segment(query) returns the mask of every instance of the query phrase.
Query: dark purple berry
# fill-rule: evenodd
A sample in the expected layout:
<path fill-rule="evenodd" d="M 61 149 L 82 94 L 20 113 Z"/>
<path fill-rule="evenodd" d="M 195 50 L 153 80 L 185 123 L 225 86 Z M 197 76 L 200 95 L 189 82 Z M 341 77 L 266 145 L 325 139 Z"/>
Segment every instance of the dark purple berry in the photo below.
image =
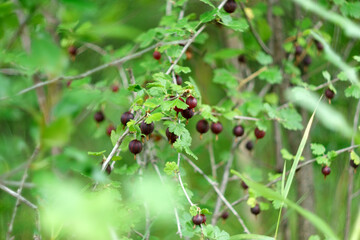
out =
<path fill-rule="evenodd" d="M 105 117 L 102 111 L 99 111 L 95 113 L 94 118 L 97 123 L 99 123 L 105 120 Z"/>
<path fill-rule="evenodd" d="M 126 112 L 122 114 L 121 118 L 121 122 L 125 127 L 126 125 L 130 120 L 134 119 L 134 115 L 130 112 Z"/>
<path fill-rule="evenodd" d="M 200 139 L 202 139 L 202 134 L 206 133 L 209 129 L 209 123 L 204 119 L 200 120 L 199 120 L 196 126 L 197 131 L 200 133 Z"/>
<path fill-rule="evenodd" d="M 75 57 L 77 54 L 77 48 L 75 46 L 71 45 L 68 49 L 68 52 L 71 57 Z"/>
<path fill-rule="evenodd" d="M 242 125 L 239 125 L 235 126 L 233 130 L 233 134 L 237 137 L 239 137 L 243 136 L 244 132 L 244 127 Z"/>
<path fill-rule="evenodd" d="M 266 134 L 265 131 L 263 131 L 257 128 L 256 127 L 254 132 L 257 139 L 262 139 L 265 135 Z"/>
<path fill-rule="evenodd" d="M 354 160 L 350 160 L 350 166 L 354 168 L 356 171 L 356 168 L 360 165 L 355 164 Z"/>
<path fill-rule="evenodd" d="M 199 226 L 200 225 L 203 223 L 203 216 L 200 215 L 200 214 L 196 214 L 198 215 L 193 216 L 192 221 L 194 224 Z"/>
<path fill-rule="evenodd" d="M 177 85 L 182 85 L 182 83 L 183 81 L 181 76 L 177 75 L 176 76 L 176 81 Z"/>
<path fill-rule="evenodd" d="M 170 144 L 171 144 L 175 143 L 178 137 L 179 136 L 175 135 L 175 133 L 170 132 L 168 127 L 166 130 L 166 135 Z"/>
<path fill-rule="evenodd" d="M 161 59 L 161 53 L 158 51 L 154 51 L 153 55 L 154 59 L 159 60 Z"/>
<path fill-rule="evenodd" d="M 334 91 L 333 91 L 329 88 L 328 87 L 325 91 L 325 94 L 326 98 L 330 100 L 334 98 L 335 94 Z"/>
<path fill-rule="evenodd" d="M 316 40 L 315 41 L 315 45 L 316 47 L 319 52 L 323 51 L 324 47 L 322 43 Z"/>
<path fill-rule="evenodd" d="M 246 59 L 245 55 L 241 54 L 243 55 L 239 55 L 238 57 L 238 61 L 239 63 L 244 64 L 246 63 Z"/>
<path fill-rule="evenodd" d="M 110 165 L 111 164 L 108 164 L 105 170 L 108 175 L 110 175 L 112 171 L 112 169 Z"/>
<path fill-rule="evenodd" d="M 252 141 L 248 141 L 245 146 L 247 150 L 251 151 L 253 149 L 254 145 Z"/>
<path fill-rule="evenodd" d="M 195 108 L 197 106 L 197 102 L 196 98 L 192 97 L 194 96 L 190 96 L 186 99 L 186 103 L 189 107 L 191 109 Z"/>
<path fill-rule="evenodd" d="M 181 113 L 184 118 L 188 120 L 189 119 L 193 117 L 194 116 L 194 112 L 193 109 L 188 108 L 184 110 L 181 112 Z"/>
<path fill-rule="evenodd" d="M 295 46 L 295 56 L 300 56 L 302 53 L 303 49 L 300 45 L 296 45 L 298 46 Z"/>
<path fill-rule="evenodd" d="M 206 224 L 206 216 L 204 214 L 200 214 L 201 217 L 203 218 L 202 223 L 203 224 L 207 225 Z"/>
<path fill-rule="evenodd" d="M 248 189 L 248 185 L 243 181 L 241 181 L 241 185 L 244 190 L 247 190 Z"/>
<path fill-rule="evenodd" d="M 106 131 L 108 136 L 111 136 L 112 131 L 117 129 L 115 127 L 115 126 L 111 124 L 107 127 Z"/>
<path fill-rule="evenodd" d="M 216 140 L 218 140 L 218 134 L 222 132 L 223 128 L 222 124 L 219 122 L 215 123 L 212 123 L 211 126 L 211 130 L 215 135 L 216 133 Z"/>
<path fill-rule="evenodd" d="M 312 60 L 310 56 L 308 55 L 306 55 L 303 60 L 304 67 L 305 66 L 309 66 L 312 62 Z"/>
<path fill-rule="evenodd" d="M 229 217 L 229 212 L 225 211 L 221 214 L 221 218 L 225 220 Z"/>
<path fill-rule="evenodd" d="M 236 9 L 237 5 L 235 1 L 233 0 L 229 0 L 225 3 L 224 8 L 224 10 L 228 13 L 233 13 Z"/>
<path fill-rule="evenodd" d="M 141 133 L 145 135 L 150 135 L 154 130 L 154 124 L 153 122 L 149 124 L 148 124 L 143 121 L 140 125 Z"/>
<path fill-rule="evenodd" d="M 250 209 L 252 214 L 256 215 L 255 216 L 259 214 L 260 212 L 260 207 L 258 203 L 255 205 L 256 206 Z"/>
<path fill-rule="evenodd" d="M 140 153 L 142 150 L 142 143 L 139 141 L 135 139 L 136 140 L 132 140 L 129 144 L 129 148 L 130 152 L 134 154 L 134 158 L 136 158 L 136 154 Z"/>
<path fill-rule="evenodd" d="M 327 175 L 328 176 L 331 172 L 331 168 L 328 166 L 324 166 L 322 169 L 322 173 L 324 176 L 325 179 Z"/>

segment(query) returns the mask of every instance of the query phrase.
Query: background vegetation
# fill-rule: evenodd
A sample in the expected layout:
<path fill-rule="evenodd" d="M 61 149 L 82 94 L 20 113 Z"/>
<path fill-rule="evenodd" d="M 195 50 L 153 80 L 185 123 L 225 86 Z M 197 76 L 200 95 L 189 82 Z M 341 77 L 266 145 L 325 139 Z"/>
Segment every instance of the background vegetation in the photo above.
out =
<path fill-rule="evenodd" d="M 357 154 L 360 87 L 357 74 L 359 66 L 360 2 L 348 0 L 319 1 L 301 0 L 235 1 L 236 9 L 232 14 L 222 8 L 227 1 L 193 0 L 86 1 L 82 0 L 5 0 L 0 3 L 0 239 L 275 239 L 360 239 L 359 177 L 355 169 L 360 162 Z M 154 122 L 155 130 L 135 159 L 128 147 L 130 140 L 142 138 L 138 125 L 146 119 L 147 123 Z M 175 98 L 180 96 L 186 99 L 190 94 L 198 100 L 194 115 L 187 123 L 180 113 L 177 118 L 174 108 L 187 109 L 187 105 Z M 223 131 L 216 137 L 210 130 L 200 139 L 195 125 L 202 119 L 223 124 Z M 192 217 L 200 212 L 206 214 L 206 225 L 193 227 Z M 136 118 L 124 127 L 120 120 L 123 113 L 131 110 Z M 168 143 L 166 131 L 167 127 L 180 137 L 173 145 Z M 234 138 L 233 127 L 240 124 L 246 129 L 243 136 Z M 256 139 L 254 128 L 266 131 L 265 138 Z M 97 123 L 93 116 L 101 110 L 106 120 Z M 256 216 L 250 211 L 258 203 L 262 212 Z M 322 171 L 325 166 L 332 168 L 325 180 Z M 162 53 L 159 61 L 153 58 L 154 50 Z M 336 95 L 330 100 L 324 93 L 331 90 Z M 182 85 L 176 85 L 176 74 L 182 78 Z M 254 148 L 249 150 L 246 143 L 253 141 Z M 225 212 L 230 214 L 226 220 L 220 216 Z M 250 187 L 244 191 L 244 182 Z"/>

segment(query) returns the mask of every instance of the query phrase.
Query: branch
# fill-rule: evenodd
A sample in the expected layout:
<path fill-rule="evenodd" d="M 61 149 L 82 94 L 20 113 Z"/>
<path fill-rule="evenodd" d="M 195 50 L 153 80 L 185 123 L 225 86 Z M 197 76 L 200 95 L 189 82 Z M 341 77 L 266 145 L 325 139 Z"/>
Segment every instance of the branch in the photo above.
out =
<path fill-rule="evenodd" d="M 348 165 L 348 174 L 349 172 L 348 181 L 348 186 L 346 212 L 346 219 L 345 228 L 344 239 L 347 240 L 349 235 L 351 219 L 351 212 L 352 196 L 353 188 L 354 174 L 354 170 L 352 166 Z M 353 134 L 351 140 L 351 145 L 354 145 L 356 133 L 357 133 L 357 129 L 359 121 L 360 105 L 360 99 L 357 104 L 353 122 Z"/>
<path fill-rule="evenodd" d="M 25 93 L 40 87 L 44 86 L 63 80 L 72 81 L 84 78 L 112 66 L 115 66 L 119 64 L 122 64 L 130 60 L 137 58 L 150 51 L 156 48 L 157 47 L 167 45 L 172 45 L 184 43 L 187 41 L 185 40 L 181 40 L 177 41 L 165 42 L 160 42 L 154 45 L 142 50 L 138 52 L 113 61 L 99 66 L 87 71 L 82 73 L 78 75 L 70 76 L 62 76 L 46 81 L 36 84 L 28 88 L 22 90 L 18 92 L 15 96 L 21 95 Z M 0 100 L 4 100 L 9 98 L 9 96 L 5 96 L 5 97 L 0 98 Z"/>
<path fill-rule="evenodd" d="M 22 177 L 20 185 L 17 191 L 17 198 L 15 206 L 13 212 L 11 220 L 9 224 L 7 235 L 8 239 L 9 239 L 12 233 L 13 227 L 13 226 L 17 212 L 18 207 L 19 207 L 21 202 L 20 198 L 21 192 L 22 194 L 23 187 L 28 176 L 28 170 L 30 166 L 33 161 L 37 156 L 39 152 L 40 148 L 38 147 L 36 147 L 33 153 L 29 159 L 28 160 L 25 168 L 24 173 Z"/>
<path fill-rule="evenodd" d="M 38 209 L 36 205 L 32 203 L 21 195 L 7 187 L 0 183 L 0 189 L 4 191 L 10 195 L 18 199 L 24 203 L 31 208 L 35 210 L 37 210 Z"/>
<path fill-rule="evenodd" d="M 247 21 L 251 31 L 256 40 L 260 46 L 267 54 L 272 55 L 271 51 L 270 50 L 265 44 L 262 40 L 259 35 L 256 31 L 252 24 L 250 19 L 247 15 L 245 10 L 245 6 L 244 3 L 240 2 L 239 3 L 240 7 Z"/>
<path fill-rule="evenodd" d="M 209 178 L 200 168 L 187 157 L 184 155 L 183 154 L 184 159 L 194 168 L 194 170 L 201 174 L 208 182 L 213 188 L 220 198 L 224 203 L 231 211 L 236 217 L 243 228 L 245 233 L 250 234 L 250 232 L 246 226 L 243 220 L 233 207 L 231 205 L 221 192 L 219 188 L 217 187 L 217 183 L 216 183 Z"/>

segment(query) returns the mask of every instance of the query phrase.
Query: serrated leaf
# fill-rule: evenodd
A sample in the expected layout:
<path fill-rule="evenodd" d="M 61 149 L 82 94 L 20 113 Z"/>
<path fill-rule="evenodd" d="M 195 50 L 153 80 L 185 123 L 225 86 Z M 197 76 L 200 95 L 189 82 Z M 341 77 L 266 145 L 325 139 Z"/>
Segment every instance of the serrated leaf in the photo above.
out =
<path fill-rule="evenodd" d="M 198 207 L 196 205 L 192 205 L 189 209 L 189 214 L 190 212 L 191 216 L 196 216 L 198 213 Z"/>
<path fill-rule="evenodd" d="M 279 111 L 279 116 L 281 119 L 280 123 L 287 129 L 292 130 L 302 130 L 303 128 L 302 122 L 302 118 L 300 114 L 293 108 L 284 108 Z"/>
<path fill-rule="evenodd" d="M 271 67 L 264 71 L 259 75 L 259 79 L 264 80 L 271 84 L 275 84 L 283 82 L 282 81 L 282 75 L 280 69 L 277 67 Z"/>
<path fill-rule="evenodd" d="M 168 111 L 175 108 L 176 107 L 180 109 L 187 109 L 189 106 L 184 102 L 177 98 L 178 99 L 176 99 L 169 101 L 164 101 L 161 105 L 162 111 Z"/>
<path fill-rule="evenodd" d="M 353 160 L 356 165 L 360 165 L 360 157 L 354 152 L 356 151 L 351 151 L 350 156 L 351 160 Z"/>
<path fill-rule="evenodd" d="M 256 56 L 256 60 L 262 65 L 268 65 L 272 63 L 273 61 L 272 57 L 269 55 L 268 55 L 261 51 L 260 50 Z"/>
<path fill-rule="evenodd" d="M 324 156 L 320 156 L 316 158 L 316 162 L 320 165 L 329 165 L 328 162 L 328 158 Z"/>
<path fill-rule="evenodd" d="M 199 0 L 202 2 L 212 7 L 212 8 L 216 8 L 215 7 L 211 2 L 210 0 Z"/>
<path fill-rule="evenodd" d="M 253 197 L 249 197 L 247 201 L 247 205 L 251 207 L 251 208 L 255 207 L 257 202 L 256 200 L 257 199 Z"/>
<path fill-rule="evenodd" d="M 325 148 L 322 144 L 312 143 L 311 146 L 312 153 L 315 155 L 322 155 L 324 154 L 326 149 Z"/>
<path fill-rule="evenodd" d="M 212 214 L 209 210 L 210 209 L 204 208 L 202 208 L 200 212 L 201 214 L 205 214 L 209 215 Z"/>
<path fill-rule="evenodd" d="M 215 117 L 212 113 L 211 107 L 208 105 L 202 104 L 200 108 L 201 112 L 201 116 L 207 120 L 211 121 L 212 122 L 217 122 L 218 120 L 219 119 Z"/>
<path fill-rule="evenodd" d="M 214 75 L 213 81 L 214 83 L 218 83 L 224 86 L 229 89 L 233 89 L 237 87 L 238 83 L 238 82 L 236 79 L 228 70 L 224 69 L 216 69 Z"/>
<path fill-rule="evenodd" d="M 282 158 L 286 160 L 293 160 L 295 156 L 290 153 L 287 149 L 281 149 Z"/>
<path fill-rule="evenodd" d="M 180 72 L 186 73 L 190 73 L 191 71 L 192 70 L 188 67 L 185 67 L 177 65 L 175 65 L 174 69 L 175 73 L 182 73 Z"/>
<path fill-rule="evenodd" d="M 206 12 L 200 15 L 200 22 L 203 23 L 209 22 L 216 18 L 216 15 L 218 11 L 217 9 L 213 9 L 213 10 Z"/>
<path fill-rule="evenodd" d="M 360 99 L 360 87 L 357 85 L 352 85 L 350 86 L 346 89 L 345 89 L 344 93 L 345 91 L 345 96 L 348 97 L 353 97 L 357 99 Z"/>
<path fill-rule="evenodd" d="M 145 123 L 147 124 L 151 124 L 153 122 L 160 121 L 162 119 L 163 115 L 162 113 L 155 113 L 150 115 L 145 119 Z"/>
<path fill-rule="evenodd" d="M 178 165 L 174 162 L 166 162 L 165 166 L 164 171 L 167 175 L 172 175 L 176 174 L 179 170 Z"/>

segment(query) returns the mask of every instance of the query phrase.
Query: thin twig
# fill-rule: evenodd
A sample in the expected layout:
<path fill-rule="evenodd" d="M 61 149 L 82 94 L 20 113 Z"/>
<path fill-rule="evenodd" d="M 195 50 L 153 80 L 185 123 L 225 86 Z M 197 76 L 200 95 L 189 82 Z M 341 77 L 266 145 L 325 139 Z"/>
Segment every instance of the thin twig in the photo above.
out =
<path fill-rule="evenodd" d="M 265 66 L 259 69 L 255 72 L 250 75 L 244 79 L 242 80 L 241 81 L 238 87 L 237 86 L 237 90 L 240 90 L 242 87 L 243 86 L 247 83 L 255 78 L 263 72 L 267 70 L 267 66 Z"/>
<path fill-rule="evenodd" d="M 212 142 L 210 142 L 208 146 L 209 156 L 210 154 L 210 159 L 212 174 L 212 176 L 215 180 L 217 177 L 217 171 L 215 159 L 214 151 Z"/>
<path fill-rule="evenodd" d="M 32 203 L 21 195 L 14 191 L 4 185 L 0 183 L 0 189 L 4 191 L 10 195 L 18 199 L 24 203 L 31 208 L 36 210 L 37 208 L 37 206 L 36 205 Z"/>
<path fill-rule="evenodd" d="M 18 196 L 16 202 L 8 229 L 7 234 L 7 238 L 10 239 L 12 233 L 13 227 L 18 208 L 20 205 L 21 201 L 19 197 L 21 195 L 23 188 L 25 182 L 28 176 L 28 171 L 30 166 L 33 161 L 37 156 L 40 150 L 40 148 L 38 147 L 36 147 L 33 153 L 29 159 L 28 160 L 25 168 L 24 173 L 21 180 L 21 183 L 17 191 Z"/>
<path fill-rule="evenodd" d="M 40 87 L 48 85 L 52 83 L 57 82 L 63 80 L 72 81 L 84 78 L 112 66 L 115 66 L 119 64 L 122 64 L 130 60 L 137 58 L 150 51 L 157 47 L 167 45 L 174 45 L 184 43 L 187 41 L 185 40 L 177 40 L 179 41 L 164 42 L 160 42 L 138 52 L 124 57 L 119 59 L 114 60 L 110 62 L 99 66 L 82 73 L 78 75 L 68 76 L 63 76 L 57 77 L 53 79 L 36 84 L 28 88 L 22 90 L 17 93 L 16 96 L 21 95 L 25 93 Z M 5 96 L 5 97 L 0 98 L 0 100 L 5 100 L 5 99 L 9 98 L 9 96 Z"/>
<path fill-rule="evenodd" d="M 247 21 L 250 28 L 250 30 L 254 36 L 257 42 L 260 46 L 267 54 L 272 55 L 271 51 L 265 44 L 262 40 L 261 38 L 253 26 L 249 17 L 246 13 L 245 8 L 245 7 L 244 3 L 240 2 L 239 3 L 240 7 Z"/>
<path fill-rule="evenodd" d="M 224 196 L 220 190 L 217 186 L 217 184 L 208 177 L 196 164 L 187 157 L 184 155 L 183 154 L 184 159 L 194 168 L 194 170 L 201 174 L 213 188 L 220 198 L 224 203 L 231 211 L 236 217 L 243 228 L 245 233 L 250 234 L 250 232 L 246 226 L 243 220 L 233 207 L 231 205 L 227 199 Z"/>
<path fill-rule="evenodd" d="M 351 220 L 351 210 L 352 198 L 353 186 L 354 174 L 354 170 L 352 166 L 348 165 L 348 184 L 346 212 L 346 218 L 345 227 L 344 240 L 347 240 L 349 237 L 350 228 Z M 354 145 L 356 135 L 359 121 L 360 105 L 360 99 L 357 104 L 353 122 L 353 134 L 351 140 L 351 145 Z M 351 161 L 351 157 L 349 155 L 349 157 Z"/>

